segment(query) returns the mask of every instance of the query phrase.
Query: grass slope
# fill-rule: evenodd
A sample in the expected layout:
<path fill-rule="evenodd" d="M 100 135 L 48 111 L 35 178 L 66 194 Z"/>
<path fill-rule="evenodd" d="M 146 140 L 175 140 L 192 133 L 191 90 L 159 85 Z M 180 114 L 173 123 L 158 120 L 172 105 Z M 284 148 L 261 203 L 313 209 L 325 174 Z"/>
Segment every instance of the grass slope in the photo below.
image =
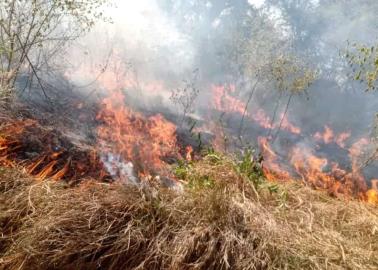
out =
<path fill-rule="evenodd" d="M 236 163 L 228 158 L 210 154 L 202 160 L 189 165 L 182 164 L 175 171 L 187 183 L 181 193 L 159 188 L 140 188 L 115 184 L 104 184 L 88 181 L 76 187 L 70 187 L 63 183 L 50 181 L 37 182 L 14 170 L 0 169 L 0 269 L 365 269 L 378 269 L 378 208 L 360 202 L 331 198 L 326 194 L 294 183 L 286 184 L 266 183 L 257 170 L 247 162 Z"/>

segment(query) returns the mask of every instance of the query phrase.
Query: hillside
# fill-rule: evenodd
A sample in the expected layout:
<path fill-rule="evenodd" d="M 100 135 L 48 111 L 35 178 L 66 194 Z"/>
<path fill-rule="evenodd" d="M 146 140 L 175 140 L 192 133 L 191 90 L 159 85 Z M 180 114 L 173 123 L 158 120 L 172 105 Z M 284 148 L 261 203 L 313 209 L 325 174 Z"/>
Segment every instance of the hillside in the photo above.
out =
<path fill-rule="evenodd" d="M 0 0 L 0 270 L 161 270 L 225 270 L 322 269 L 378 270 L 378 1 L 292 0 L 138 0 Z"/>

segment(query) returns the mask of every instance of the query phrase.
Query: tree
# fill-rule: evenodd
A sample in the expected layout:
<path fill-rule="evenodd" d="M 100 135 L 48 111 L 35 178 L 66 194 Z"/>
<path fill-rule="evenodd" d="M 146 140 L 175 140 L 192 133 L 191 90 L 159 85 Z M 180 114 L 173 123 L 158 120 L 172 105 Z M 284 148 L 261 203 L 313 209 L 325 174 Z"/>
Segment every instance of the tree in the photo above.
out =
<path fill-rule="evenodd" d="M 180 127 L 182 127 L 186 120 L 188 114 L 193 112 L 196 99 L 199 94 L 199 90 L 196 85 L 198 74 L 198 70 L 194 70 L 192 75 L 189 80 L 183 80 L 183 86 L 172 90 L 170 99 L 179 109 L 182 116 Z M 194 123 L 188 123 L 191 124 L 196 124 Z"/>
<path fill-rule="evenodd" d="M 378 45 L 374 46 L 363 45 L 355 43 L 351 45 L 349 43 L 347 49 L 345 53 L 345 56 L 349 65 L 352 69 L 352 73 L 354 80 L 358 81 L 366 85 L 366 91 L 372 90 L 376 90 L 378 86 Z"/>
<path fill-rule="evenodd" d="M 365 86 L 365 92 L 378 90 L 378 44 L 370 46 L 369 45 L 356 43 L 351 44 L 350 45 L 348 41 L 348 46 L 345 52 L 344 56 L 349 66 L 352 70 L 351 75 L 352 75 L 352 79 L 359 82 Z M 368 155 L 359 167 L 360 170 L 368 166 L 373 162 L 377 160 L 378 156 L 378 112 L 375 116 L 374 124 L 371 136 L 372 136 L 372 141 L 375 145 L 375 150 L 368 154 Z"/>
<path fill-rule="evenodd" d="M 243 142 L 244 130 L 248 128 L 245 121 L 253 106 L 272 100 L 278 96 L 278 100 L 275 104 L 274 114 L 272 121 L 276 119 L 276 114 L 280 107 L 280 100 L 287 96 L 288 100 L 283 109 L 285 118 L 293 96 L 306 91 L 315 79 L 317 73 L 309 68 L 301 58 L 307 58 L 307 53 L 298 54 L 293 45 L 298 36 L 286 31 L 287 26 L 276 19 L 269 10 L 258 10 L 246 0 L 228 1 L 229 0 L 190 1 L 159 0 L 164 10 L 175 20 L 178 28 L 187 35 L 195 48 L 195 66 L 200 68 L 201 78 L 205 78 L 210 82 L 214 81 L 228 85 L 234 85 L 236 90 L 229 94 L 240 100 L 246 101 L 239 125 L 238 132 L 239 141 Z M 222 113 L 222 118 L 226 115 Z"/>
<path fill-rule="evenodd" d="M 107 0 L 2 0 L 0 3 L 0 88 L 5 89 L 14 88 L 16 80 L 21 73 L 29 71 L 37 80 L 43 90 L 42 82 L 39 75 L 39 71 L 43 65 L 48 65 L 50 59 L 54 57 L 68 42 L 74 40 L 82 34 L 90 29 L 99 18 L 104 19 L 101 7 L 105 4 Z"/>
<path fill-rule="evenodd" d="M 281 56 L 274 61 L 272 65 L 272 69 L 271 73 L 276 86 L 275 88 L 280 92 L 280 98 L 282 93 L 287 93 L 289 96 L 275 136 L 274 135 L 273 141 L 277 138 L 281 128 L 284 120 L 286 116 L 291 102 L 294 95 L 300 95 L 307 91 L 317 78 L 318 72 L 310 68 L 308 64 L 304 63 L 303 60 L 297 57 Z M 274 121 L 278 107 L 276 106 L 272 120 L 272 122 Z"/>

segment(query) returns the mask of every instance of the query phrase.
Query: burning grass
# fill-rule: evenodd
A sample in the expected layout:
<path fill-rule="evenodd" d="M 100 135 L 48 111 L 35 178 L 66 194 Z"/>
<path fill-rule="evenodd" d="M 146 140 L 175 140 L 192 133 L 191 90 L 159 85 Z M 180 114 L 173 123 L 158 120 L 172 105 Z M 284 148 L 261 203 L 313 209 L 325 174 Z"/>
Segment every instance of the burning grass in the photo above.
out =
<path fill-rule="evenodd" d="M 283 269 L 378 269 L 378 208 L 364 203 L 331 198 L 326 194 L 294 183 L 277 185 L 264 181 L 259 172 L 244 162 L 237 164 L 231 160 L 213 153 L 208 155 L 204 160 L 179 166 L 175 171 L 186 183 L 183 192 L 178 193 L 165 189 L 130 186 L 84 181 L 79 186 L 71 187 L 63 182 L 49 181 L 35 181 L 14 170 L 0 169 L 0 269 L 7 269 Z"/>
<path fill-rule="evenodd" d="M 82 141 L 80 136 L 62 134 L 61 132 L 51 127 L 43 127 L 38 121 L 30 119 L 22 120 L 14 120 L 7 117 L 3 117 L 0 113 L 0 119 L 5 120 L 0 126 L 0 165 L 8 167 L 16 167 L 21 164 L 31 176 L 32 175 L 41 180 L 47 178 L 51 178 L 57 180 L 64 179 L 74 182 L 86 177 L 94 177 L 99 180 L 107 180 L 107 175 L 101 161 L 96 152 L 94 147 Z"/>

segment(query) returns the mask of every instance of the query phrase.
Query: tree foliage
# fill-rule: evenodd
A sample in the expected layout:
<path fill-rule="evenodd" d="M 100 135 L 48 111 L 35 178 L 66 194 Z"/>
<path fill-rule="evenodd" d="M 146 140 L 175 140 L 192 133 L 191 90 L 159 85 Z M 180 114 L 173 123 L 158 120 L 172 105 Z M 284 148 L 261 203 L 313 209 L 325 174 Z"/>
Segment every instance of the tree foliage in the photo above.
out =
<path fill-rule="evenodd" d="M 37 76 L 38 70 L 42 64 L 46 64 L 67 42 L 71 41 L 90 29 L 98 19 L 104 18 L 101 8 L 107 0 L 2 0 L 0 3 L 0 82 L 3 87 L 13 87 L 17 77 L 21 72 L 30 69 L 34 76 Z"/>
<path fill-rule="evenodd" d="M 274 60 L 271 66 L 271 73 L 276 85 L 276 87 L 279 91 L 283 91 L 287 92 L 291 94 L 300 94 L 307 90 L 310 86 L 316 79 L 318 73 L 312 69 L 299 58 L 290 56 L 281 56 Z"/>
<path fill-rule="evenodd" d="M 352 73 L 354 80 L 358 81 L 362 83 L 366 84 L 366 90 L 376 90 L 378 86 L 378 45 L 374 46 L 370 46 L 355 43 L 351 45 L 349 43 L 345 56 L 349 65 L 352 69 Z"/>

